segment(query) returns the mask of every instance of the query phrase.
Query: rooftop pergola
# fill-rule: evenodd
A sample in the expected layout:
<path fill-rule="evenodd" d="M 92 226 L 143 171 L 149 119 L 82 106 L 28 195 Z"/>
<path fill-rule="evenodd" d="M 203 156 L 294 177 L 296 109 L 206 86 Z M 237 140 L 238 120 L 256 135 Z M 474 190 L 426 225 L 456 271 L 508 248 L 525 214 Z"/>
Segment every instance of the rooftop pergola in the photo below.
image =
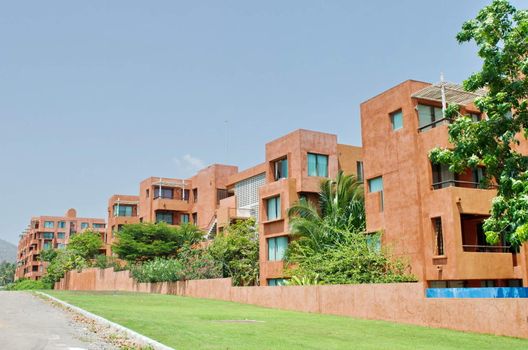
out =
<path fill-rule="evenodd" d="M 484 96 L 486 92 L 482 89 L 473 92 L 465 91 L 461 85 L 447 82 L 440 82 L 427 87 L 416 92 L 411 96 L 414 98 L 442 103 L 442 85 L 445 93 L 445 99 L 447 104 L 457 104 L 463 106 L 470 104 L 478 97 Z"/>

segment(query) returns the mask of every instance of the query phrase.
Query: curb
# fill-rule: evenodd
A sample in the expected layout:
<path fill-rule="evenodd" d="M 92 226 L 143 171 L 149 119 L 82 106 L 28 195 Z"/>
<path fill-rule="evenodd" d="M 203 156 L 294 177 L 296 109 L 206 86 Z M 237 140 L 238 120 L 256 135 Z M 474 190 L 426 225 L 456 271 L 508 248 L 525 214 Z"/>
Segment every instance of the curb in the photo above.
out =
<path fill-rule="evenodd" d="M 96 315 L 76 306 L 70 304 L 54 297 L 48 294 L 36 290 L 36 293 L 41 295 L 70 309 L 76 312 L 81 314 L 86 317 L 102 324 L 110 327 L 116 330 L 124 332 L 128 337 L 144 345 L 150 346 L 155 350 L 175 350 L 174 348 L 167 346 L 148 337 L 134 331 L 128 328 L 108 320 L 100 316 Z"/>

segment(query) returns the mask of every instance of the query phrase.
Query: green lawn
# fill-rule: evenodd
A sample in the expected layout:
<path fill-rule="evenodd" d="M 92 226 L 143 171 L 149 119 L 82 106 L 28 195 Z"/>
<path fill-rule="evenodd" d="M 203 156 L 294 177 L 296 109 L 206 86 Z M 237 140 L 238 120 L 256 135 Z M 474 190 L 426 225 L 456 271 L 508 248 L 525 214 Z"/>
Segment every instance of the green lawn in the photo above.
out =
<path fill-rule="evenodd" d="M 491 336 L 414 326 L 378 321 L 369 321 L 344 317 L 277 310 L 235 303 L 155 294 L 50 291 L 49 294 L 139 332 L 172 347 L 179 349 L 480 349 L 528 349 L 528 341 L 514 338 Z M 230 320 L 254 320 L 259 322 L 225 322 Z"/>

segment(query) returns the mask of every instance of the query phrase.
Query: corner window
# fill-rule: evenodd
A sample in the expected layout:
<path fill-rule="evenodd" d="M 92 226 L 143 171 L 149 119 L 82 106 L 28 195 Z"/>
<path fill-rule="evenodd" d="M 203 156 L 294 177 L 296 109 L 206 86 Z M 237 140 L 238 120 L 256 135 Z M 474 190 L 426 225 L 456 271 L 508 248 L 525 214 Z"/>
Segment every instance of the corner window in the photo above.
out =
<path fill-rule="evenodd" d="M 45 221 L 44 224 L 44 228 L 54 228 L 54 222 L 52 221 Z"/>
<path fill-rule="evenodd" d="M 437 217 L 432 219 L 433 230 L 434 234 L 434 249 L 433 253 L 435 256 L 439 256 L 444 255 L 444 244 L 443 239 L 442 222 L 440 217 Z"/>
<path fill-rule="evenodd" d="M 395 131 L 403 128 L 403 117 L 402 110 L 400 110 L 390 114 L 391 123 L 392 127 L 392 130 Z"/>
<path fill-rule="evenodd" d="M 82 229 L 80 230 L 87 229 L 88 229 L 89 225 L 90 224 L 86 222 L 82 222 L 80 228 Z"/>
<path fill-rule="evenodd" d="M 307 154 L 308 162 L 308 176 L 328 177 L 328 155 L 325 155 L 310 153 Z"/>
<path fill-rule="evenodd" d="M 270 220 L 280 219 L 281 217 L 281 203 L 280 196 L 278 196 L 267 199 L 267 219 Z"/>
<path fill-rule="evenodd" d="M 274 180 L 276 181 L 283 178 L 287 178 L 288 176 L 288 162 L 287 158 L 283 158 L 285 159 L 278 160 L 273 163 L 274 169 Z"/>
<path fill-rule="evenodd" d="M 384 206 L 383 185 L 383 179 L 381 176 L 374 178 L 368 180 L 368 188 L 370 193 L 379 193 L 380 197 L 380 211 L 384 211 Z"/>
<path fill-rule="evenodd" d="M 279 261 L 283 260 L 288 244 L 288 237 L 285 236 L 272 238 L 267 239 L 268 247 L 268 261 Z"/>
<path fill-rule="evenodd" d="M 156 212 L 156 223 L 163 222 L 164 222 L 171 225 L 173 224 L 173 217 L 172 213 L 168 212 L 167 212 L 160 211 Z"/>

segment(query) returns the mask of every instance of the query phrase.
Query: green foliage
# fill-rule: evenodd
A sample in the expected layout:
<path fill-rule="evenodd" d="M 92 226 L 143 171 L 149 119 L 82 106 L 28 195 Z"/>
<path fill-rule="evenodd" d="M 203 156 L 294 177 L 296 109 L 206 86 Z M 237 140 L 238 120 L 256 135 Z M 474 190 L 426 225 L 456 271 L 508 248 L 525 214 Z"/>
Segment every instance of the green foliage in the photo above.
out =
<path fill-rule="evenodd" d="M 53 249 L 46 249 L 42 250 L 39 256 L 39 259 L 42 261 L 47 262 L 51 262 L 57 255 L 57 250 Z"/>
<path fill-rule="evenodd" d="M 28 290 L 32 290 L 51 289 L 52 285 L 49 283 L 43 280 L 34 280 L 23 278 L 22 278 L 8 285 L 6 289 L 8 290 L 15 291 Z"/>
<path fill-rule="evenodd" d="M 63 250 L 58 250 L 56 255 L 47 266 L 46 273 L 42 279 L 46 282 L 52 284 L 59 281 L 65 274 L 65 273 L 74 269 L 80 271 L 84 268 L 89 267 L 88 261 L 75 250 L 71 249 L 67 249 Z"/>
<path fill-rule="evenodd" d="M 467 117 L 460 114 L 457 106 L 449 106 L 445 115 L 454 121 L 449 127 L 449 137 L 454 149 L 435 149 L 430 152 L 430 159 L 434 162 L 449 165 L 451 171 L 459 173 L 465 169 L 482 165 L 486 167 L 487 182 L 495 181 L 498 185 L 498 194 L 492 204 L 491 217 L 485 221 L 484 227 L 488 242 L 495 244 L 503 238 L 511 244 L 517 246 L 528 239 L 528 157 L 519 152 L 519 141 L 527 142 L 528 129 L 528 10 L 516 10 L 507 0 L 494 0 L 490 5 L 483 8 L 475 18 L 464 23 L 456 38 L 461 43 L 474 41 L 478 48 L 478 54 L 483 60 L 482 69 L 468 78 L 464 83 L 464 88 L 470 92 L 485 88 L 486 96 L 476 99 L 475 105 L 488 117 L 478 122 L 473 122 Z"/>
<path fill-rule="evenodd" d="M 312 277 L 304 276 L 303 277 L 293 276 L 289 279 L 285 281 L 285 285 L 288 286 L 295 286 L 316 285 L 320 285 L 325 284 L 320 281 L 319 276 L 320 275 L 316 274 Z"/>
<path fill-rule="evenodd" d="M 97 255 L 92 263 L 93 267 L 98 267 L 96 268 L 104 269 L 112 267 L 115 271 L 119 271 L 124 269 L 124 268 L 115 257 L 105 256 L 107 255 L 102 254 L 98 255 Z"/>
<path fill-rule="evenodd" d="M 16 269 L 16 264 L 5 261 L 4 261 L 0 263 L 0 286 L 4 286 L 9 284 L 13 282 Z"/>
<path fill-rule="evenodd" d="M 295 238 L 289 245 L 285 256 L 287 273 L 296 277 L 291 280 L 290 284 L 344 284 L 397 282 L 416 281 L 415 277 L 405 271 L 409 268 L 403 262 L 391 259 L 387 251 L 382 251 L 373 243 L 379 236 L 365 234 L 365 214 L 363 186 L 352 176 L 344 175 L 341 171 L 335 180 L 323 180 L 319 196 L 319 209 L 305 200 L 300 201 L 289 209 L 291 235 Z"/>
<path fill-rule="evenodd" d="M 102 246 L 102 241 L 101 237 L 99 233 L 88 230 L 74 235 L 70 238 L 67 246 L 67 250 L 71 250 L 76 251 L 79 256 L 87 260 L 95 258 Z"/>
<path fill-rule="evenodd" d="M 191 224 L 187 224 L 176 227 L 169 226 L 165 223 L 145 223 L 126 225 L 117 234 L 118 240 L 113 246 L 113 251 L 122 259 L 127 261 L 136 262 L 151 260 L 157 257 L 172 257 L 176 256 L 179 250 L 186 246 L 190 246 L 199 242 L 203 239 L 203 233 L 195 226 Z"/>
<path fill-rule="evenodd" d="M 259 271 L 259 244 L 257 227 L 254 218 L 244 220 L 240 220 L 228 226 L 222 234 L 216 236 L 208 248 L 210 255 L 220 264 L 223 277 L 231 277 L 234 285 L 241 286 L 258 285 Z"/>

